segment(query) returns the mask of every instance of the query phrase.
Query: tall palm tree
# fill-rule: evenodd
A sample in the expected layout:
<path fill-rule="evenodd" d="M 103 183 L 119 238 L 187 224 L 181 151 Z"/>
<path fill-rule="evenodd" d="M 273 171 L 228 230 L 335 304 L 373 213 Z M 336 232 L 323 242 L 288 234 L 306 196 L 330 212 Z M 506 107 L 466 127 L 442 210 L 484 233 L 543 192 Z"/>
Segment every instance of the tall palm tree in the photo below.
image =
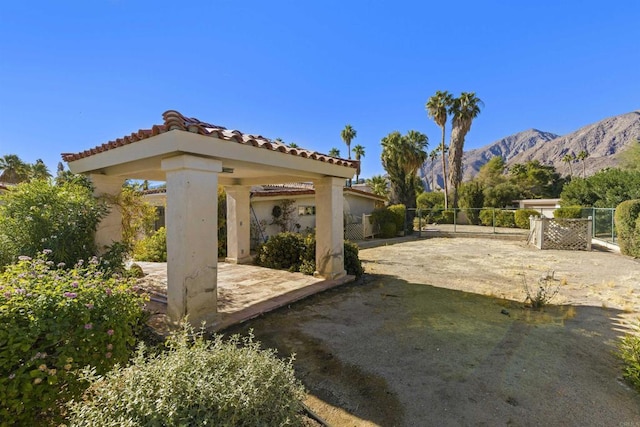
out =
<path fill-rule="evenodd" d="M 29 179 L 32 180 L 42 180 L 42 179 L 46 180 L 52 177 L 52 176 L 47 167 L 44 163 L 42 159 L 37 159 L 35 163 L 29 166 Z"/>
<path fill-rule="evenodd" d="M 0 182 L 3 182 L 12 184 L 16 184 L 27 180 L 29 176 L 29 166 L 24 162 L 15 154 L 7 154 L 0 158 L 0 170 L 2 171 L 0 174 Z"/>
<path fill-rule="evenodd" d="M 446 162 L 444 154 L 445 150 L 445 129 L 448 118 L 448 113 L 453 101 L 452 95 L 447 91 L 436 91 L 435 95 L 431 96 L 426 103 L 426 108 L 428 116 L 433 119 L 436 124 L 442 129 L 442 137 L 440 147 L 441 152 L 443 155 L 442 159 L 443 171 L 445 202 L 445 209 L 448 208 L 447 183 L 447 177 Z"/>
<path fill-rule="evenodd" d="M 359 181 L 359 177 L 361 172 L 361 164 L 360 162 L 361 158 L 365 156 L 365 148 L 359 144 L 355 146 L 352 150 L 355 156 L 355 160 L 359 162 L 358 163 L 356 174 L 356 183 L 360 182 Z"/>
<path fill-rule="evenodd" d="M 438 154 L 438 150 L 437 148 L 432 150 L 429 154 L 429 158 L 431 162 L 430 169 L 431 167 L 431 182 L 430 189 L 431 191 L 435 191 L 435 174 L 434 167 L 436 158 L 437 160 Z"/>
<path fill-rule="evenodd" d="M 454 208 L 457 207 L 457 188 L 462 180 L 462 160 L 465 138 L 471 127 L 473 121 L 480 113 L 483 104 L 482 100 L 477 97 L 474 92 L 462 92 L 460 97 L 454 99 L 448 112 L 453 116 L 452 123 L 452 128 L 449 157 L 449 187 L 452 194 L 452 200 Z"/>
<path fill-rule="evenodd" d="M 585 150 L 583 150 L 577 155 L 577 159 L 581 161 L 582 162 L 583 174 L 583 178 L 586 178 L 586 167 L 585 162 L 586 158 L 588 158 L 590 154 Z"/>
<path fill-rule="evenodd" d="M 574 155 L 572 154 L 566 154 L 562 157 L 562 161 L 568 164 L 569 166 L 570 172 L 570 176 L 571 178 L 573 173 L 572 170 L 572 163 L 575 159 Z"/>
<path fill-rule="evenodd" d="M 348 150 L 348 159 L 351 159 L 351 150 L 350 146 L 351 142 L 357 135 L 357 131 L 349 124 L 347 124 L 343 130 L 341 132 L 341 137 L 347 146 Z"/>
<path fill-rule="evenodd" d="M 329 150 L 328 155 L 332 157 L 340 157 L 340 150 L 334 147 Z"/>

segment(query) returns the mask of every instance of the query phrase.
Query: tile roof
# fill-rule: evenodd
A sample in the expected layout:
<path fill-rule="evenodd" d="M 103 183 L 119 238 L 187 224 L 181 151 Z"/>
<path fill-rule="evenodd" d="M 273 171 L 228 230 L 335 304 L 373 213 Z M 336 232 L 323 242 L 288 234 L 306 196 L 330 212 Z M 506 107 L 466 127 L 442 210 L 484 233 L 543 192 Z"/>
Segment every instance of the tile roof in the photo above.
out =
<path fill-rule="evenodd" d="M 76 161 L 106 151 L 130 144 L 164 133 L 175 130 L 185 131 L 251 146 L 297 156 L 348 167 L 357 168 L 358 161 L 332 157 L 321 153 L 300 148 L 294 148 L 258 135 L 244 134 L 236 130 L 230 130 L 223 127 L 203 122 L 195 118 L 189 118 L 174 110 L 169 110 L 163 113 L 164 124 L 155 125 L 150 129 L 141 129 L 131 134 L 78 153 L 62 153 L 62 159 L 67 162 Z"/>

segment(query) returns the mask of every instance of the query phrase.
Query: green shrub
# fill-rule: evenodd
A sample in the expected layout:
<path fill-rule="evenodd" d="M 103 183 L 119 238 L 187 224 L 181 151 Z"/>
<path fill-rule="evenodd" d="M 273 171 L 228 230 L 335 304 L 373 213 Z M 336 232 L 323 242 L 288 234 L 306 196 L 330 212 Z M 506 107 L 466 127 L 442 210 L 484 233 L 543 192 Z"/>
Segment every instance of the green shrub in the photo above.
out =
<path fill-rule="evenodd" d="M 351 242 L 345 241 L 344 246 L 344 263 L 347 274 L 352 275 L 359 277 L 364 274 L 364 269 L 361 262 L 359 258 L 359 249 L 356 244 Z"/>
<path fill-rule="evenodd" d="M 495 227 L 506 227 L 515 228 L 515 220 L 514 211 L 510 210 L 506 210 L 494 209 L 489 209 L 484 209 L 480 211 L 479 218 L 482 225 L 489 226 L 494 226 L 494 216 L 495 218 Z"/>
<path fill-rule="evenodd" d="M 380 233 L 382 238 L 386 238 L 395 237 L 397 232 L 397 217 L 393 212 L 386 208 L 377 208 L 372 213 L 372 220 L 373 224 L 378 225 L 380 229 Z"/>
<path fill-rule="evenodd" d="M 55 186 L 44 180 L 37 180 L 32 182 L 20 184 L 0 196 L 0 234 L 3 245 L 2 249 L 4 262 L 16 260 L 19 255 L 34 257 L 45 249 L 53 250 L 50 259 L 56 264 L 63 262 L 69 266 L 73 265 L 80 259 L 87 259 L 95 254 L 94 236 L 98 223 L 106 213 L 105 205 L 95 199 L 88 187 L 71 182 Z"/>
<path fill-rule="evenodd" d="M 269 268 L 293 271 L 299 271 L 301 260 L 305 250 L 305 244 L 304 237 L 298 233 L 284 232 L 270 237 L 265 244 L 260 247 L 256 259 L 257 265 Z"/>
<path fill-rule="evenodd" d="M 461 183 L 458 190 L 459 204 L 465 213 L 468 219 L 470 224 L 476 225 L 480 223 L 479 216 L 480 208 L 484 207 L 484 187 L 482 183 L 478 181 L 468 181 L 470 182 Z"/>
<path fill-rule="evenodd" d="M 621 253 L 636 257 L 640 257 L 640 199 L 630 200 L 621 203 L 616 207 L 614 219 Z"/>
<path fill-rule="evenodd" d="M 500 227 L 515 228 L 515 220 L 514 211 L 510 210 L 500 210 L 496 212 L 496 226 Z"/>
<path fill-rule="evenodd" d="M 405 229 L 406 207 L 404 204 L 395 204 L 397 205 L 392 205 L 386 208 L 394 214 L 396 228 L 396 232 L 400 232 Z"/>
<path fill-rule="evenodd" d="M 305 247 L 302 254 L 299 270 L 302 274 L 313 275 L 316 269 L 316 263 L 315 259 L 316 253 L 316 244 L 315 235 L 311 234 L 304 237 L 304 245 Z M 359 249 L 356 244 L 345 240 L 344 245 L 344 266 L 347 274 L 359 277 L 365 273 L 358 255 Z"/>
<path fill-rule="evenodd" d="M 623 372 L 624 377 L 636 390 L 640 391 L 640 337 L 636 334 L 626 334 L 622 339 L 619 345 L 619 350 L 618 355 L 622 360 L 624 365 Z M 636 333 L 640 328 L 636 327 Z"/>
<path fill-rule="evenodd" d="M 192 426 L 201 425 L 224 426 L 291 426 L 304 425 L 300 413 L 305 390 L 295 377 L 291 359 L 281 360 L 277 358 L 274 350 L 262 350 L 252 336 L 241 338 L 237 335 L 224 342 L 219 335 L 207 342 L 198 334 L 193 342 L 188 338 L 192 331 L 187 330 L 169 341 L 169 350 L 156 356 L 147 356 L 142 348 L 129 367 L 110 372 L 103 378 L 87 373 L 91 383 L 83 400 L 69 403 L 71 424 L 75 426 Z"/>
<path fill-rule="evenodd" d="M 0 373 L 0 420 L 9 420 L 20 425 L 42 424 L 45 419 L 56 418 L 60 403 L 80 394 L 86 385 L 76 377 L 76 370 L 90 364 L 100 374 L 107 372 L 116 363 L 124 364 L 128 361 L 143 314 L 142 307 L 144 301 L 133 289 L 129 281 L 104 275 L 96 258 L 86 263 L 80 263 L 72 269 L 57 268 L 47 258 L 55 258 L 49 250 L 34 259 L 25 256 L 16 264 L 9 265 L 0 276 Z"/>
<path fill-rule="evenodd" d="M 530 229 L 530 216 L 535 216 L 539 217 L 541 213 L 534 209 L 520 209 L 515 211 L 514 218 L 516 227 L 523 229 Z"/>
<path fill-rule="evenodd" d="M 150 236 L 147 236 L 137 242 L 135 246 L 133 255 L 135 260 L 139 261 L 158 262 L 167 262 L 166 228 L 160 227 L 155 233 Z"/>
<path fill-rule="evenodd" d="M 488 209 L 482 209 L 479 214 L 479 219 L 481 224 L 485 226 L 493 226 L 494 220 L 494 209 L 490 208 Z"/>
<path fill-rule="evenodd" d="M 567 206 L 565 207 L 558 208 L 554 210 L 554 218 L 561 218 L 566 219 L 581 218 L 582 208 L 579 206 Z"/>
<path fill-rule="evenodd" d="M 441 217 L 436 220 L 438 224 L 453 224 L 454 222 L 454 218 L 455 212 L 452 208 L 451 210 L 445 210 L 441 211 L 440 216 Z"/>

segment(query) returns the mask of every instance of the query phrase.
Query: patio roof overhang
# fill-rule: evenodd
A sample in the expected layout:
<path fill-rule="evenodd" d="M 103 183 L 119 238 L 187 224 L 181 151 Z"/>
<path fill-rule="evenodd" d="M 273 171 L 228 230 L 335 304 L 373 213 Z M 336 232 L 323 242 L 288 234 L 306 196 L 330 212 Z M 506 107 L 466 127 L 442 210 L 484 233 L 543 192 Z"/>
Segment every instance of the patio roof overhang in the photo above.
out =
<path fill-rule="evenodd" d="M 131 135 L 80 153 L 62 155 L 72 172 L 86 174 L 90 173 L 144 180 L 166 181 L 166 173 L 162 170 L 161 163 L 163 159 L 185 154 L 222 161 L 223 172 L 219 177 L 220 185 L 250 185 L 314 180 L 329 176 L 347 179 L 354 176 L 357 166 L 357 161 L 336 158 L 308 150 L 290 147 L 259 136 L 248 135 L 185 117 L 174 111 L 168 111 L 163 114 L 165 123 L 148 130 L 141 130 Z"/>

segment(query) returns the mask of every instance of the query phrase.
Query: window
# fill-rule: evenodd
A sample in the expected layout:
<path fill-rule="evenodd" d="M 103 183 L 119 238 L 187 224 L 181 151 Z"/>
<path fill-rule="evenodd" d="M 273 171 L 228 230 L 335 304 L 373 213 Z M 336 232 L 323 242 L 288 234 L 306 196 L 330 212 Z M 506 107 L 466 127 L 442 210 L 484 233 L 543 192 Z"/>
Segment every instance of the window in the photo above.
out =
<path fill-rule="evenodd" d="M 301 216 L 315 215 L 315 206 L 298 206 L 298 215 Z"/>

